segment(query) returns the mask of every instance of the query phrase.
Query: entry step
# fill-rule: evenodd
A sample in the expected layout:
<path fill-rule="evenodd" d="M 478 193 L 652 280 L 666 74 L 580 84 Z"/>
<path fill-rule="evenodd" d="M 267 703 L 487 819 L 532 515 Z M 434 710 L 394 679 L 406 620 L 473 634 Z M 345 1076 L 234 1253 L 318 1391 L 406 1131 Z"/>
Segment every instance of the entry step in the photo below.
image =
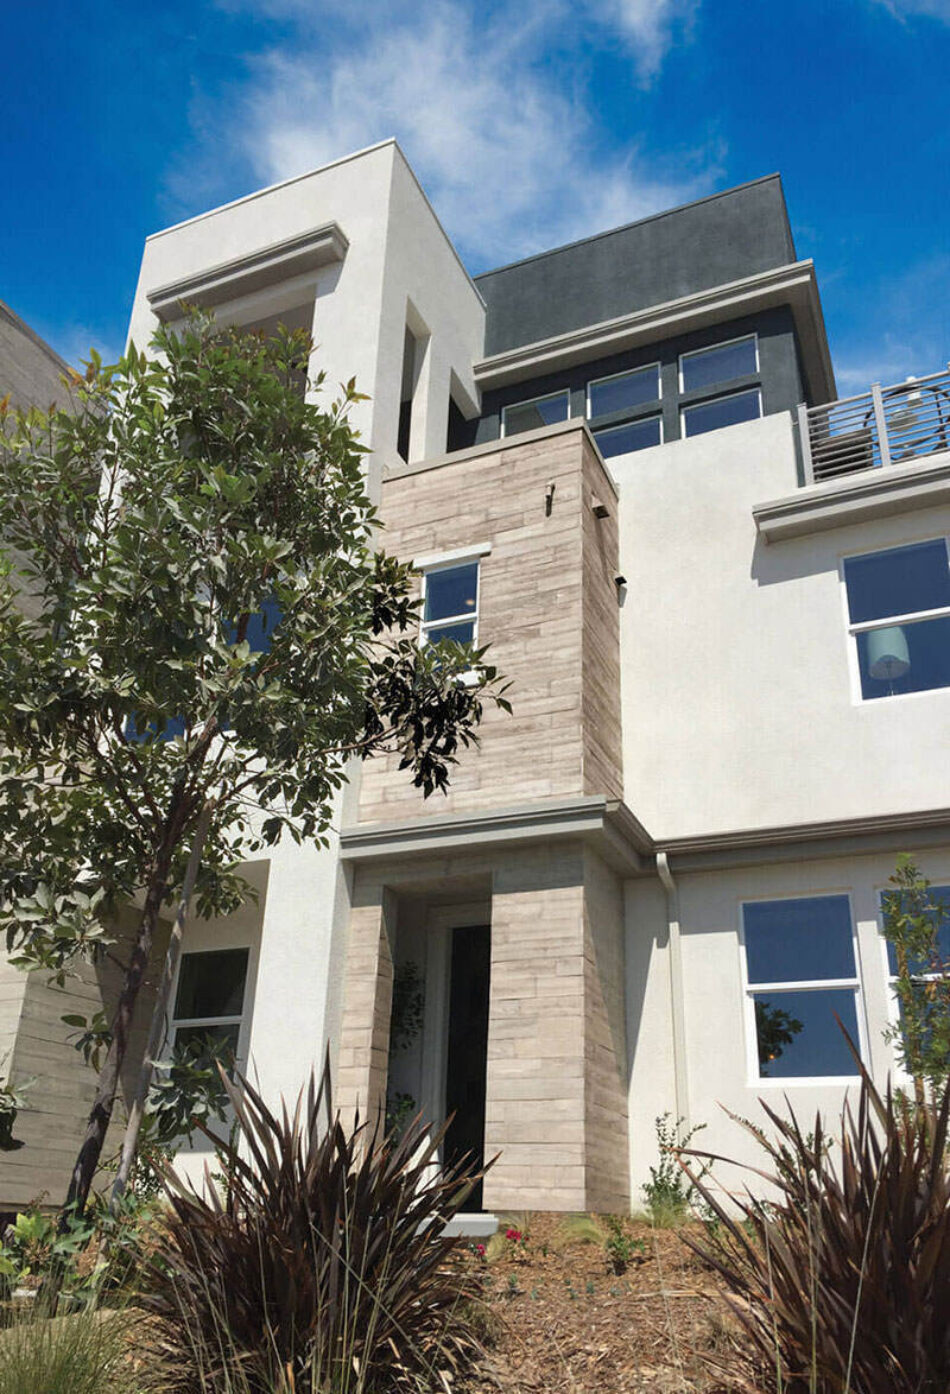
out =
<path fill-rule="evenodd" d="M 497 1216 L 487 1213 L 459 1213 L 446 1223 L 443 1233 L 447 1237 L 454 1237 L 459 1236 L 476 1239 L 485 1239 L 490 1237 L 498 1230 L 499 1224 Z"/>

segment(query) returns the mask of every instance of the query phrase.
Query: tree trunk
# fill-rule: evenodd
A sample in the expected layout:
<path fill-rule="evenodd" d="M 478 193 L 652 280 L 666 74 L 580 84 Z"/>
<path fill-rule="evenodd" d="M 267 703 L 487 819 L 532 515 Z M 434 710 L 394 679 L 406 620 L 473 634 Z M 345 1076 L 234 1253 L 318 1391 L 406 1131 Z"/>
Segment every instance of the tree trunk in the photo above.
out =
<path fill-rule="evenodd" d="M 159 984 L 147 1043 L 123 1141 L 122 1153 L 110 1200 L 110 1213 L 115 1217 L 125 1191 L 136 1152 L 139 1134 L 157 1057 L 165 1036 L 168 1003 L 180 956 L 185 923 L 210 824 L 211 808 L 206 804 L 199 817 L 176 916 L 171 933 L 161 980 Z"/>
<path fill-rule="evenodd" d="M 84 1210 L 106 1138 L 122 1067 L 127 1050 L 136 1001 L 148 966 L 160 909 L 165 894 L 170 862 L 170 851 L 163 847 L 147 886 L 146 896 L 135 944 L 117 1004 L 111 1043 L 99 1076 L 97 1092 L 89 1117 L 85 1134 L 72 1174 L 61 1217 L 61 1226 L 68 1222 L 69 1214 L 81 1215 Z"/>

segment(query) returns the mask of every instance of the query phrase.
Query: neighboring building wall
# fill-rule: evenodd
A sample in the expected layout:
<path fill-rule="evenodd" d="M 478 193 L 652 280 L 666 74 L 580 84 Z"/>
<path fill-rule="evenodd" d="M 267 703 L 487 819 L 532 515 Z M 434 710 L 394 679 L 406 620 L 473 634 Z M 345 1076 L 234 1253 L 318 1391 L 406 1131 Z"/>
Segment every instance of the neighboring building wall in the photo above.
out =
<path fill-rule="evenodd" d="M 53 1207 L 63 1202 L 96 1092 L 97 1076 L 72 1043 L 78 1033 L 61 1022 L 65 1014 L 78 1014 L 90 1018 L 101 1008 L 109 1015 L 115 1008 L 121 977 L 115 964 L 105 958 L 99 965 L 79 964 L 62 989 L 49 982 L 49 975 L 41 970 L 21 975 L 24 988 L 15 1044 L 8 1067 L 18 1083 L 33 1079 L 25 1107 L 15 1120 L 14 1137 L 24 1145 L 17 1150 L 0 1153 L 0 1210 L 11 1210 L 34 1201 Z M 104 1152 L 104 1161 L 119 1148 L 125 1121 L 122 1099 L 128 1102 L 134 1089 L 154 1002 L 156 967 L 162 961 L 167 941 L 167 926 L 156 943 L 152 969 L 143 983 L 113 1123 Z M 115 953 L 122 956 L 134 923 L 130 914 L 119 921 Z"/>

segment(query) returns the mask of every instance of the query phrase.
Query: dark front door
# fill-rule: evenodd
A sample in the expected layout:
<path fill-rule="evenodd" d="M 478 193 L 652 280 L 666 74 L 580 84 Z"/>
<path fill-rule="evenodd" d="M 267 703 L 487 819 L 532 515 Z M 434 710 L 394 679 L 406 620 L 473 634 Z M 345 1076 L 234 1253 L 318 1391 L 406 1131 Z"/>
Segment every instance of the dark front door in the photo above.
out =
<path fill-rule="evenodd" d="M 485 1109 L 490 968 L 490 928 L 485 926 L 455 928 L 452 933 L 446 1077 L 446 1115 L 454 1114 L 444 1143 L 444 1161 L 449 1167 L 467 1154 L 480 1166 L 484 1160 Z M 479 1211 L 482 1207 L 482 1186 L 480 1182 L 465 1205 L 466 1210 Z"/>

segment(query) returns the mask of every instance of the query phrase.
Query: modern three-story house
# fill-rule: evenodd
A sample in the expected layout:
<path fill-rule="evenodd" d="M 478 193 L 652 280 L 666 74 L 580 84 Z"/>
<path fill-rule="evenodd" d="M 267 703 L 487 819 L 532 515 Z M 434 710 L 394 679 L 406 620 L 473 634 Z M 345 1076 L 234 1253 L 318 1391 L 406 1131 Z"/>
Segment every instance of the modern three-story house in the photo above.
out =
<path fill-rule="evenodd" d="M 836 1113 L 857 1072 L 834 1017 L 844 1023 L 879 1079 L 894 1065 L 883 1033 L 895 1015 L 879 900 L 899 851 L 914 851 L 935 884 L 950 884 L 950 373 L 838 400 L 814 268 L 797 258 L 778 175 L 471 278 L 392 140 L 153 235 L 146 244 L 129 332 L 139 346 L 186 301 L 210 306 L 227 323 L 310 328 L 330 382 L 353 378 L 370 399 L 354 409 L 389 550 L 415 565 L 424 601 L 419 642 L 472 637 L 510 680 L 513 714 L 488 713 L 479 749 L 463 753 L 447 797 L 424 801 L 389 759 L 364 765 L 341 796 L 330 848 L 283 846 L 249 869 L 261 897 L 229 920 L 189 926 L 168 1030 L 224 1033 L 270 1095 L 294 1096 L 330 1044 L 340 1107 L 372 1113 L 397 1100 L 437 1121 L 454 1114 L 445 1152 L 499 1156 L 483 1187 L 486 1208 L 620 1211 L 635 1203 L 656 1151 L 654 1120 L 663 1113 L 699 1125 L 710 1150 L 748 1157 L 750 1145 L 718 1106 L 754 1118 L 758 1098 Z M 63 1185 L 90 1088 L 43 985 L 26 986 L 12 1032 L 18 1070 L 60 1078 L 18 1130 L 28 1145 L 0 1160 L 0 1209 Z M 392 1034 L 393 982 L 402 1018 Z"/>

